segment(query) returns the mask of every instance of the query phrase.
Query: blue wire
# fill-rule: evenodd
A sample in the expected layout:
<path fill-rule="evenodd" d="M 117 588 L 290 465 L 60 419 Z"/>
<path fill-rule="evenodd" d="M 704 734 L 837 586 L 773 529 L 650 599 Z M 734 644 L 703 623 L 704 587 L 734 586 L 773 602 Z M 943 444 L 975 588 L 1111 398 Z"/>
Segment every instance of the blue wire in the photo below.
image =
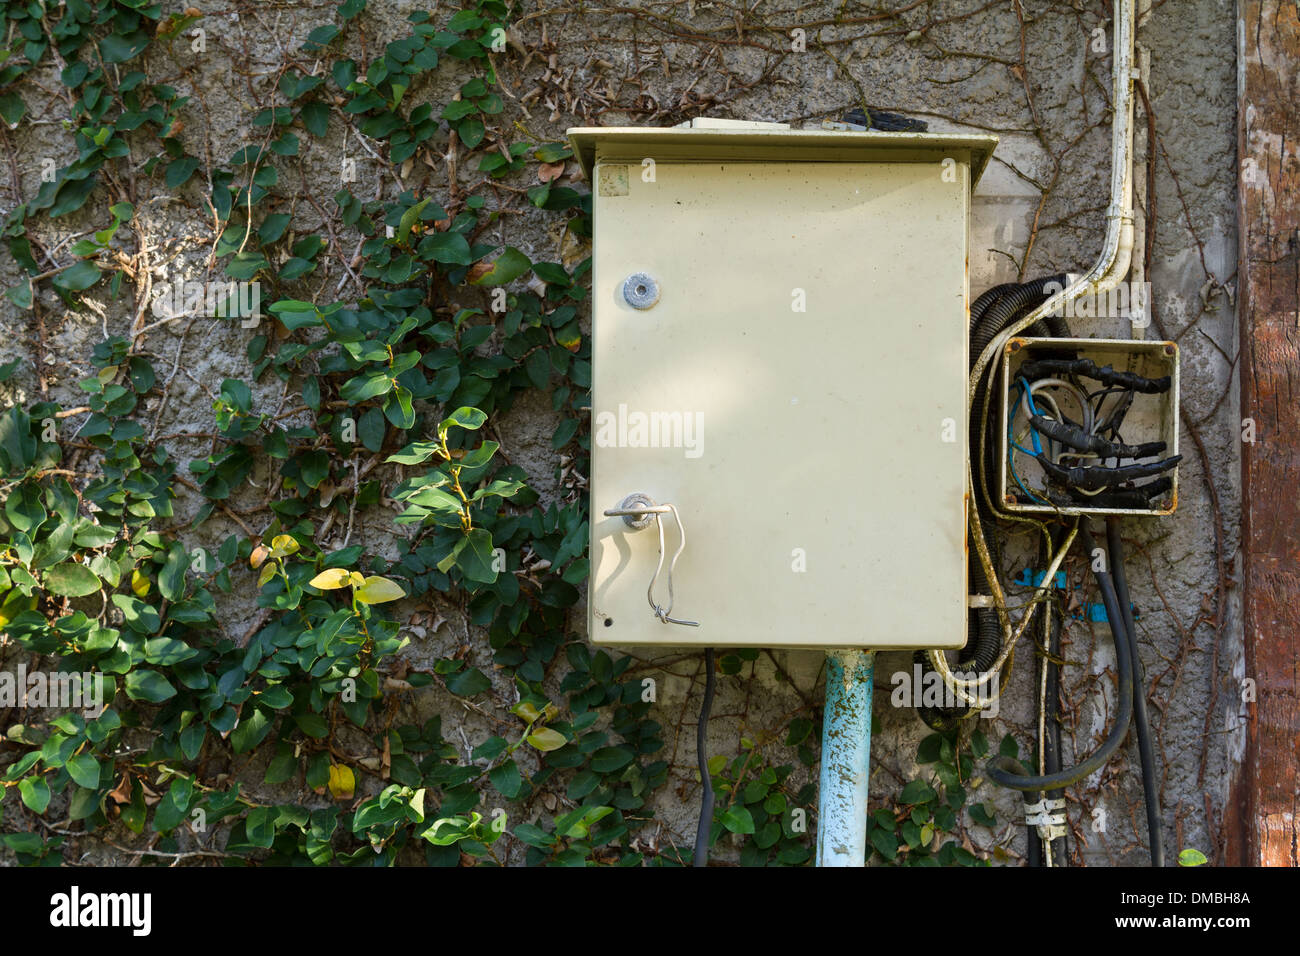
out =
<path fill-rule="evenodd" d="M 1038 415 L 1040 414 L 1033 401 L 1032 392 L 1030 391 L 1026 381 L 1023 377 L 1017 380 L 1021 387 L 1024 399 L 1031 415 Z M 1031 429 L 1031 438 L 1034 449 L 1034 454 L 1042 454 L 1041 444 L 1036 429 Z"/>
<path fill-rule="evenodd" d="M 1022 398 L 1027 398 L 1029 407 L 1033 413 L 1038 414 L 1032 402 L 1032 396 L 1021 378 L 1022 395 L 1017 397 L 1016 401 L 1012 408 L 1008 419 L 1007 428 L 1009 446 L 1008 455 L 1008 464 L 1010 472 L 1018 487 L 1035 502 L 1045 504 L 1050 503 L 1036 495 L 1025 486 L 1016 472 L 1014 461 L 1015 449 L 1033 457 L 1036 453 L 1041 454 L 1041 447 L 1035 431 L 1030 429 L 1037 452 L 1032 452 L 1015 442 L 1013 429 L 1015 417 L 1020 405 Z"/>

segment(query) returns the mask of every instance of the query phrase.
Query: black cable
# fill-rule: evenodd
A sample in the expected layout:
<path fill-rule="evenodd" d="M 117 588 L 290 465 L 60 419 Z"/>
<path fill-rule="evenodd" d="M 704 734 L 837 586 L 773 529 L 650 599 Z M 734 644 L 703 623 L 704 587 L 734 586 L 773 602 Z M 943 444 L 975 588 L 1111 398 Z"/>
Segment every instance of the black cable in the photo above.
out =
<path fill-rule="evenodd" d="M 1044 763 L 1047 773 L 1055 773 L 1061 770 L 1061 725 L 1059 713 L 1061 664 L 1061 633 L 1064 620 L 1064 610 L 1058 601 L 1052 601 L 1048 608 L 1052 616 L 1049 644 L 1050 665 L 1047 682 L 1046 715 L 1047 744 Z M 1061 836 L 1052 841 L 1051 849 L 1053 862 L 1063 864 L 1067 857 L 1066 836 Z M 1064 529 L 1052 529 L 1050 542 L 1053 552 L 1058 548 L 1064 533 Z M 1064 798 L 1064 791 L 1058 788 L 1047 791 L 1047 797 L 1054 800 Z"/>
<path fill-rule="evenodd" d="M 1096 751 L 1075 766 L 1039 776 L 1026 774 L 1022 765 L 1011 757 L 999 756 L 989 761 L 985 768 L 988 778 L 1000 786 L 1019 791 L 1056 789 L 1077 783 L 1103 767 L 1119 747 L 1128 731 L 1133 709 L 1133 676 L 1126 632 L 1110 572 L 1093 570 L 1106 609 L 1117 660 L 1118 679 L 1116 719 L 1107 737 Z M 1085 523 L 1080 523 L 1079 537 L 1090 562 L 1093 549 L 1093 538 Z"/>
<path fill-rule="evenodd" d="M 1045 613 L 1050 615 L 1048 640 L 1045 654 L 1040 657 L 1041 666 L 1047 669 L 1045 693 L 1041 702 L 1042 717 L 1046 739 L 1043 744 L 1043 762 L 1046 773 L 1051 774 L 1061 770 L 1061 730 L 1059 715 L 1060 640 L 1064 614 L 1058 601 L 1052 599 L 1047 605 Z M 1043 845 L 1035 826 L 1027 826 L 1028 845 L 1027 864 L 1031 867 L 1043 867 Z M 1058 525 L 1049 529 L 1049 541 L 1040 544 L 1039 563 L 1045 567 L 1052 555 L 1059 546 L 1064 532 Z M 1051 852 L 1054 865 L 1061 865 L 1067 855 L 1066 838 L 1061 836 L 1051 840 Z M 1061 789 L 1047 790 L 1046 797 L 1051 800 L 1061 799 L 1064 794 Z M 1039 792 L 1027 792 L 1024 802 L 1031 804 L 1037 802 L 1040 796 Z M 1055 583 L 1044 580 L 1044 585 L 1055 591 Z"/>
<path fill-rule="evenodd" d="M 707 729 L 714 693 L 714 651 L 710 648 L 705 651 L 706 684 L 697 729 L 697 754 L 703 789 L 693 862 L 693 867 L 706 867 L 708 862 L 709 839 L 712 823 L 714 797 L 707 757 Z"/>
<path fill-rule="evenodd" d="M 1152 867 L 1164 867 L 1164 860 L 1158 791 L 1156 783 L 1152 737 L 1147 714 L 1144 673 L 1136 641 L 1136 631 L 1124 565 L 1124 556 L 1118 518 L 1109 516 L 1106 520 L 1109 559 L 1118 599 L 1128 635 L 1134 674 L 1134 723 L 1136 727 Z"/>

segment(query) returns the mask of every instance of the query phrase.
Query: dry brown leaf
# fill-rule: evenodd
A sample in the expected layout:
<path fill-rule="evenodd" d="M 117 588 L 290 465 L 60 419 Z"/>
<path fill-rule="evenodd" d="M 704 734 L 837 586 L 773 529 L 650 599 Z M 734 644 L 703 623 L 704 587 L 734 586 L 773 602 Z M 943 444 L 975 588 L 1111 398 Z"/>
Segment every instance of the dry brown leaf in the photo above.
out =
<path fill-rule="evenodd" d="M 111 798 L 118 804 L 125 804 L 130 803 L 131 797 L 131 779 L 129 775 L 124 773 L 115 789 L 109 792 L 107 796 Z"/>

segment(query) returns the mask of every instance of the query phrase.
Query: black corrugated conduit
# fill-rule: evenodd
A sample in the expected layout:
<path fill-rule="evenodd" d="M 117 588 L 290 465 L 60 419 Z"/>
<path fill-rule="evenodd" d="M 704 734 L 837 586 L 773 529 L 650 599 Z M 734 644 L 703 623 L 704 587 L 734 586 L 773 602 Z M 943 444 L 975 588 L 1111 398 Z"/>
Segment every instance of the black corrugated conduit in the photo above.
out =
<path fill-rule="evenodd" d="M 1001 331 L 1038 306 L 1066 283 L 1066 275 L 1055 275 L 1020 284 L 1008 283 L 993 287 L 977 298 L 970 308 L 969 351 L 971 368 L 985 348 Z M 956 665 L 961 672 L 983 674 L 992 667 L 1002 650 L 1002 633 L 996 609 L 978 608 L 969 612 L 967 643 Z M 986 499 L 983 475 L 997 473 L 997 442 L 989 442 L 983 467 L 973 466 L 976 500 L 984 527 L 992 530 L 995 520 L 987 505 L 988 498 L 998 499 L 990 492 Z M 917 706 L 918 717 L 928 726 L 939 731 L 949 730 L 971 710 L 968 705 L 953 707 Z M 981 387 L 976 394 L 970 418 L 969 447 L 971 456 L 979 455 L 980 425 L 985 412 Z M 1057 337 L 1065 336 L 1070 333 L 1063 319 L 1053 317 L 1030 327 L 1030 334 Z M 969 567 L 969 594 L 989 594 L 990 588 L 979 561 L 971 561 Z M 932 680 L 932 668 L 924 651 L 917 651 L 913 661 L 921 666 L 923 681 Z M 1000 549 L 995 539 L 989 534 L 988 547 L 995 567 L 1000 561 Z M 996 363 L 984 375 L 996 374 Z"/>

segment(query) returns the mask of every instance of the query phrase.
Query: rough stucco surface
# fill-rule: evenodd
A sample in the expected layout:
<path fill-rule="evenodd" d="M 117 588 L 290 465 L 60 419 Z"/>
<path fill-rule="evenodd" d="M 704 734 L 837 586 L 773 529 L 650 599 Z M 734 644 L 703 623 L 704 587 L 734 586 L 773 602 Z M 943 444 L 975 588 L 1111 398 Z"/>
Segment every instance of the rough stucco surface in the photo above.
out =
<path fill-rule="evenodd" d="M 1098 27 L 1109 50 L 1108 4 L 1100 2 L 801 4 L 753 5 L 665 3 L 618 9 L 525 6 L 514 31 L 531 56 L 508 52 L 496 64 L 508 91 L 507 114 L 537 142 L 560 139 L 572 125 L 670 125 L 697 114 L 817 125 L 861 103 L 924 117 L 935 130 L 993 131 L 1003 140 L 974 196 L 970 264 L 972 295 L 998 282 L 1088 268 L 1101 248 L 1109 171 L 1109 54 L 1092 49 Z M 1182 399 L 1212 467 L 1207 476 L 1186 427 L 1180 504 L 1175 517 L 1126 522 L 1133 599 L 1140 611 L 1139 640 L 1153 699 L 1166 848 L 1202 848 L 1213 860 L 1240 705 L 1240 620 L 1231 590 L 1220 634 L 1215 630 L 1216 532 L 1207 481 L 1216 488 L 1226 576 L 1231 584 L 1237 542 L 1239 418 L 1232 371 L 1237 339 L 1234 308 L 1235 32 L 1233 4 L 1222 0 L 1153 4 L 1137 31 L 1159 137 L 1155 173 L 1159 227 L 1150 276 L 1158 315 L 1183 348 Z M 267 98 L 282 55 L 332 15 L 332 5 L 241 4 L 205 15 L 209 49 L 200 71 L 156 65 L 190 101 L 185 134 L 191 153 L 222 159 L 254 137 L 249 118 Z M 168 395 L 145 409 L 179 462 L 206 454 L 207 441 L 177 434 L 209 430 L 213 392 L 223 377 L 248 378 L 247 330 L 202 318 L 159 328 L 146 338 Z M 743 738 L 762 743 L 772 763 L 798 762 L 781 744 L 791 715 L 802 710 L 820 720 L 822 655 L 777 650 L 720 679 L 708 741 L 712 754 L 737 754 Z M 684 846 L 693 838 L 697 805 L 694 734 L 703 676 L 699 654 L 638 652 L 632 674 L 655 678 L 672 777 L 658 797 L 659 841 Z M 1068 792 L 1075 863 L 1142 864 L 1147 852 L 1133 746 L 1085 784 Z M 102 314 L 71 314 L 49 293 L 42 300 L 49 395 L 67 407 L 78 405 L 90 347 L 107 333 L 124 334 L 133 320 L 131 302 L 92 296 Z M 155 283 L 204 278 L 212 236 L 196 181 L 177 198 L 141 202 L 137 226 L 150 240 Z M 1066 633 L 1066 760 L 1090 751 L 1114 708 L 1100 673 L 1114 664 L 1105 634 L 1073 620 Z M 878 657 L 871 807 L 887 803 L 914 774 L 917 743 L 927 732 L 911 710 L 889 706 L 890 674 L 911 668 L 911 654 L 892 652 Z M 63 106 L 42 95 L 31 101 L 34 117 L 8 133 L 20 183 L 2 162 L 4 211 L 36 191 L 41 159 L 69 162 L 73 146 L 59 124 Z M 528 470 L 544 496 L 559 494 L 550 405 L 542 396 L 520 403 L 496 424 L 505 453 Z M 334 126 L 325 142 L 304 140 L 302 172 L 322 206 L 336 188 L 340 156 L 356 157 L 363 190 L 395 196 L 397 179 Z M 970 796 L 995 807 L 997 827 L 969 826 L 960 838 L 979 854 L 1014 862 L 1026 851 L 1019 796 L 976 780 Z M 456 605 L 414 624 L 411 659 L 425 663 L 467 643 L 472 661 L 490 672 L 490 651 Z M 993 744 L 1011 732 L 1026 753 L 1033 741 L 1032 651 L 1018 653 L 999 717 L 982 727 Z M 505 218 L 501 234 L 534 258 L 583 255 L 552 231 L 554 219 L 506 197 L 521 214 Z M 4 388 L 4 401 L 34 402 L 38 331 L 31 318 L 0 299 L 6 343 L 30 361 Z M 448 738 L 470 748 L 488 735 L 486 723 L 452 698 L 422 690 L 402 705 L 412 716 L 442 712 Z M 365 16 L 371 49 L 403 34 L 412 3 L 372 1 Z M 381 554 L 397 555 L 388 512 L 361 514 L 350 538 Z M 296 389 L 267 376 L 253 386 L 258 408 L 294 408 Z M 224 599 L 227 630 L 240 635 L 255 623 L 257 610 L 238 596 Z M 791 52 L 787 27 L 833 19 L 838 12 L 864 22 L 807 28 L 807 51 Z M 192 535 L 209 548 L 238 528 L 218 514 Z M 260 505 L 273 478 L 262 470 L 234 502 L 237 509 Z M 1085 335 L 1128 336 L 1128 322 L 1115 318 L 1075 329 Z M 1138 106 L 1139 205 L 1145 196 L 1146 117 Z M 108 217 L 93 201 L 65 231 L 93 228 Z M 406 183 L 445 184 L 446 169 L 415 169 Z M 435 82 L 408 94 L 441 102 L 449 93 Z M 193 495 L 178 502 L 178 521 L 192 516 L 201 501 Z M 554 76 L 570 75 L 567 92 L 543 77 L 552 56 Z M 16 284 L 16 266 L 3 255 L 0 282 Z M 1012 546 L 1007 571 L 1019 574 L 1026 551 Z M 523 111 L 518 100 L 539 84 L 545 91 Z M 579 605 L 570 626 L 582 634 L 586 607 Z M 1075 557 L 1069 579 L 1080 584 L 1086 569 Z M 300 189 L 293 173 L 284 174 L 280 191 Z M 46 246 L 66 238 L 42 224 Z M 329 285 L 347 277 L 332 261 Z M 248 518 L 260 533 L 266 514 Z"/>

